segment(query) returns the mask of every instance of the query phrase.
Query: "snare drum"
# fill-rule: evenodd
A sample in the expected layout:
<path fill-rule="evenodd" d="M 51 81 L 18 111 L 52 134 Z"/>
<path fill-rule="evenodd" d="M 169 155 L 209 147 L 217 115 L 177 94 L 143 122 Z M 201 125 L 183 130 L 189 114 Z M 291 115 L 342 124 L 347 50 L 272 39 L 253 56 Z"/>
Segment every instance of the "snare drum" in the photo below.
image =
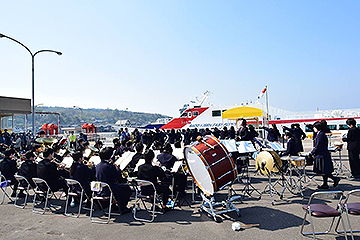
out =
<path fill-rule="evenodd" d="M 232 183 L 237 178 L 237 171 L 234 162 L 226 148 L 223 146 L 218 139 L 212 136 L 205 136 L 202 141 L 185 147 L 184 152 L 185 161 L 191 175 L 197 185 L 206 195 L 211 196 L 216 192 L 220 190 L 224 187 Z"/>
<path fill-rule="evenodd" d="M 305 165 L 306 161 L 306 158 L 304 157 L 290 156 L 290 164 L 291 162 L 292 166 L 297 167 L 305 167 L 306 163 Z"/>

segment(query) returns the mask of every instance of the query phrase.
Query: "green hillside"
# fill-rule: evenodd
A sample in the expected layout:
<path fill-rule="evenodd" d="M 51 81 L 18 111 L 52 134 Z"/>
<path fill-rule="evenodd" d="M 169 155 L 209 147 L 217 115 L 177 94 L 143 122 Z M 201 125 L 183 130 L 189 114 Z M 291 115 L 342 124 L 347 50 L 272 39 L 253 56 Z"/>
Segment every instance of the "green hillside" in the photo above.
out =
<path fill-rule="evenodd" d="M 67 126 L 73 126 L 78 125 L 85 123 L 93 123 L 96 125 L 108 125 L 114 124 L 119 120 L 130 120 L 133 125 L 143 125 L 154 121 L 159 118 L 169 117 L 161 114 L 125 111 L 116 109 L 82 109 L 76 108 L 54 107 L 37 107 L 36 112 L 53 112 L 60 113 L 60 123 L 62 127 Z M 56 115 L 38 114 L 36 116 L 36 126 L 40 126 L 44 123 L 57 123 L 58 119 Z M 15 127 L 23 128 L 24 124 L 24 116 L 15 116 L 14 123 Z M 28 117 L 28 124 L 31 125 L 31 114 Z"/>

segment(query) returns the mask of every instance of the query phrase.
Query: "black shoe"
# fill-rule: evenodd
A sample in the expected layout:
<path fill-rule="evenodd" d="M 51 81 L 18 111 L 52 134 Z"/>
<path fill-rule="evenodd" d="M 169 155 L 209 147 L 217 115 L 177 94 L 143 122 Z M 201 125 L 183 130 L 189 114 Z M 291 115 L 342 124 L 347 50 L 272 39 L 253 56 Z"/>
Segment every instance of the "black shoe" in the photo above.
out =
<path fill-rule="evenodd" d="M 84 207 L 86 209 L 90 209 L 91 207 L 91 201 L 87 201 Z"/>
<path fill-rule="evenodd" d="M 111 212 L 115 213 L 119 213 L 120 211 L 119 207 L 115 204 L 112 204 L 111 211 Z"/>
<path fill-rule="evenodd" d="M 125 209 L 121 210 L 121 214 L 131 213 L 133 211 L 131 210 L 133 209 L 129 208 L 126 207 Z"/>
<path fill-rule="evenodd" d="M 26 194 L 25 194 L 22 192 L 21 191 L 18 195 L 18 198 L 25 198 Z"/>
<path fill-rule="evenodd" d="M 319 188 L 317 189 L 321 190 L 325 190 L 329 189 L 329 186 L 327 185 L 322 185 L 317 187 Z"/>
<path fill-rule="evenodd" d="M 337 187 L 339 183 L 340 179 L 338 176 L 337 178 L 335 178 L 333 185 L 333 187 Z"/>
<path fill-rule="evenodd" d="M 163 207 L 162 212 L 165 213 L 171 211 L 172 209 L 168 207 Z"/>

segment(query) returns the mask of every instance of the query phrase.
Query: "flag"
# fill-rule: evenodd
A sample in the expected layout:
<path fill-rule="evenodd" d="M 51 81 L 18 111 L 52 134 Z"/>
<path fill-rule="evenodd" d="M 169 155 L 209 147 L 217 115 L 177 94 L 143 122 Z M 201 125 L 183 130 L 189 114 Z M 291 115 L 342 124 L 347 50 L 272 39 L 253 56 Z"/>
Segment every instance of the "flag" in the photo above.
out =
<path fill-rule="evenodd" d="M 266 85 L 259 95 L 258 98 L 259 99 L 262 97 L 267 90 L 267 86 Z"/>

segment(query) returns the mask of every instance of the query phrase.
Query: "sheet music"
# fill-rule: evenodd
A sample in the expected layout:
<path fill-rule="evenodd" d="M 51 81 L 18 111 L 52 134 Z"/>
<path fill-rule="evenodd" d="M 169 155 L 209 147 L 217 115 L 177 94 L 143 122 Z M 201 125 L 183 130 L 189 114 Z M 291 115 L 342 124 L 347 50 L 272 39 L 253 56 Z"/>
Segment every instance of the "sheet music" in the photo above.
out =
<path fill-rule="evenodd" d="M 174 173 L 178 172 L 182 165 L 182 161 L 176 161 L 173 166 L 171 170 L 172 173 Z"/>
<path fill-rule="evenodd" d="M 135 168 L 134 171 L 134 172 L 138 172 L 138 170 L 139 166 L 140 166 L 144 164 L 145 164 L 145 159 L 139 159 L 138 163 L 137 163 Z"/>
<path fill-rule="evenodd" d="M 67 157 L 63 158 L 62 164 L 64 164 L 66 168 L 68 168 L 69 169 L 73 163 L 73 158 L 71 157 Z"/>
<path fill-rule="evenodd" d="M 236 143 L 234 139 L 230 139 L 232 140 L 220 140 L 220 141 L 225 147 L 229 152 L 237 152 L 238 150 L 236 146 Z"/>
<path fill-rule="evenodd" d="M 124 153 L 123 153 L 121 157 L 114 163 L 119 166 L 121 170 L 124 170 L 128 165 L 131 161 L 133 157 L 133 156 L 137 153 L 128 151 Z"/>
<path fill-rule="evenodd" d="M 250 153 L 255 152 L 257 151 L 254 146 L 252 142 L 250 141 L 242 141 L 235 143 L 238 145 L 237 150 L 240 153 Z"/>
<path fill-rule="evenodd" d="M 275 151 L 286 151 L 286 149 L 282 147 L 280 143 L 274 142 L 267 142 L 267 146 L 268 145 Z"/>
<path fill-rule="evenodd" d="M 172 154 L 179 160 L 184 159 L 183 148 L 175 148 L 174 147 L 173 152 Z"/>
<path fill-rule="evenodd" d="M 101 162 L 101 160 L 99 156 L 92 156 L 89 161 L 90 161 L 91 163 L 92 161 L 95 166 Z"/>

